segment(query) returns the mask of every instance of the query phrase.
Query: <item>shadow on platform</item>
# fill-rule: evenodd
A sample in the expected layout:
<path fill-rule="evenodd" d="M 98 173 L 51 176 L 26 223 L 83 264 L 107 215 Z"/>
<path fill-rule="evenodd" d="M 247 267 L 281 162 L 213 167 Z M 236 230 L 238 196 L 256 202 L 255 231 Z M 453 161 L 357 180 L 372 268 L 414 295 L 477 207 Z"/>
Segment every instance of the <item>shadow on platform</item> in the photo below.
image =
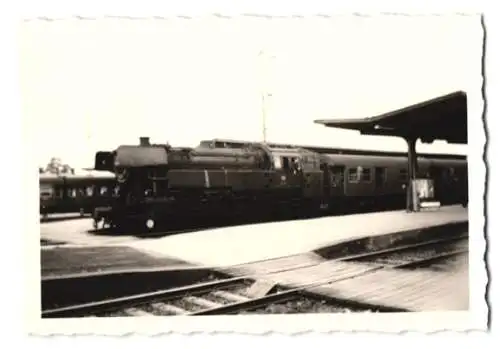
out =
<path fill-rule="evenodd" d="M 90 229 L 86 233 L 97 236 L 127 236 L 145 239 L 151 239 L 174 235 L 201 231 L 219 228 L 223 228 L 243 226 L 264 223 L 300 221 L 325 217 L 337 217 L 358 214 L 390 211 L 395 210 L 402 210 L 402 207 L 386 207 L 382 208 L 378 207 L 358 207 L 346 209 L 338 210 L 334 212 L 322 213 L 321 212 L 304 215 L 298 215 L 287 212 L 279 215 L 264 216 L 260 215 L 252 215 L 232 217 L 197 217 L 195 218 L 188 216 L 169 221 L 168 224 L 159 225 L 156 229 L 150 232 L 141 231 L 141 227 L 128 227 L 121 231 L 116 231 L 110 228 Z"/>

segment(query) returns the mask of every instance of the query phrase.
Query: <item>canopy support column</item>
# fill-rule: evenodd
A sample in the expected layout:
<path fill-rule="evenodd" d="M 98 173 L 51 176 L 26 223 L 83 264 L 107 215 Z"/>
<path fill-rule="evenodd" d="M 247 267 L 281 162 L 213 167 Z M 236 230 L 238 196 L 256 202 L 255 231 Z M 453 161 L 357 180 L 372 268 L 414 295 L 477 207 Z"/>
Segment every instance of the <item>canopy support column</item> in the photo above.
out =
<path fill-rule="evenodd" d="M 417 178 L 417 165 L 416 142 L 417 138 L 412 136 L 410 137 L 404 137 L 408 145 L 408 181 L 406 189 L 407 190 L 406 211 L 409 212 L 414 212 L 418 211 L 417 202 L 414 197 L 413 185 L 413 181 Z"/>

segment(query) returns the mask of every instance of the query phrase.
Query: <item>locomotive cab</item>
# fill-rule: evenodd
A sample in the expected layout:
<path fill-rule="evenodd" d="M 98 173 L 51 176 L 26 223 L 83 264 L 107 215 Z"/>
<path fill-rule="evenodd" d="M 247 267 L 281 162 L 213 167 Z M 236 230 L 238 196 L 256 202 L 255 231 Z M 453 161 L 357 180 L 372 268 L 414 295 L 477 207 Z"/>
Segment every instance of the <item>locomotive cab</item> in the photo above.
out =
<path fill-rule="evenodd" d="M 299 174 L 304 172 L 317 171 L 319 170 L 320 162 L 320 156 L 317 154 L 310 151 L 299 148 L 294 149 L 284 148 L 271 148 L 274 168 L 295 174 Z"/>
<path fill-rule="evenodd" d="M 305 198 L 321 197 L 323 191 L 322 186 L 323 178 L 323 174 L 320 168 L 320 158 L 319 154 L 300 148 L 271 148 L 274 170 L 281 174 L 281 185 L 287 187 L 296 188 L 299 195 Z"/>

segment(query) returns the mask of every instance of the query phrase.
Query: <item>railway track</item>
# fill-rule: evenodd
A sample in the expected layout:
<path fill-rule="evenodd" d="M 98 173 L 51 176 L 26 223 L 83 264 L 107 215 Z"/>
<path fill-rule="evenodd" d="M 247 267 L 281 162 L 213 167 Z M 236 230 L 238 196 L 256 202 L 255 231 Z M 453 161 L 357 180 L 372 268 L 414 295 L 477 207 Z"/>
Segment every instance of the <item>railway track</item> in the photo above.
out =
<path fill-rule="evenodd" d="M 428 267 L 467 253 L 468 236 L 459 236 L 451 238 L 441 239 L 391 248 L 334 259 L 339 262 L 361 263 L 371 265 L 368 269 L 360 272 L 340 275 L 335 274 L 293 287 L 282 287 L 269 280 L 269 275 L 306 268 L 310 268 L 330 261 L 273 270 L 268 273 L 225 278 L 169 289 L 59 308 L 49 309 L 42 311 L 42 318 L 52 318 L 92 316 L 150 316 L 183 315 L 187 316 L 256 313 L 316 312 L 320 311 L 333 312 L 379 311 L 377 312 L 404 311 L 404 309 L 377 306 L 352 302 L 348 300 L 316 295 L 311 290 L 317 287 L 364 275 L 385 268 L 406 269 Z M 264 276 L 268 281 L 262 281 Z"/>
<path fill-rule="evenodd" d="M 468 252 L 468 237 L 465 235 L 455 236 L 455 237 L 439 239 L 391 248 L 349 256 L 337 259 L 340 261 L 365 262 L 383 266 L 401 269 L 419 268 L 429 266 L 447 259 L 462 255 Z"/>
<path fill-rule="evenodd" d="M 160 291 L 141 294 L 85 304 L 47 310 L 42 312 L 42 317 L 47 318 L 62 317 L 99 316 L 109 317 L 116 316 L 150 316 L 183 315 L 193 316 L 198 315 L 215 315 L 240 313 L 255 310 L 262 312 L 273 311 L 272 306 L 286 303 L 289 308 L 291 303 L 308 303 L 312 307 L 321 306 L 331 312 L 352 311 L 401 311 L 400 309 L 384 308 L 367 305 L 354 304 L 346 305 L 345 302 L 307 293 L 307 289 L 327 283 L 339 281 L 345 278 L 334 277 L 301 286 L 289 289 L 272 284 L 264 285 L 260 284 L 255 287 L 259 282 L 245 277 L 237 277 Z M 251 296 L 252 290 L 262 288 L 269 287 L 263 296 Z"/>

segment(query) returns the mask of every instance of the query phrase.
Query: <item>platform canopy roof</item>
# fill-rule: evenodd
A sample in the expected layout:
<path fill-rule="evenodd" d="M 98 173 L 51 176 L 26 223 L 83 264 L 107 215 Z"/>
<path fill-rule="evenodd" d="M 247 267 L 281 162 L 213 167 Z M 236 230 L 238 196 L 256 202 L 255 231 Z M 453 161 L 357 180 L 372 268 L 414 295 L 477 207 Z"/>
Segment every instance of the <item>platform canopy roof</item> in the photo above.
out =
<path fill-rule="evenodd" d="M 371 117 L 359 119 L 343 119 L 315 120 L 315 123 L 322 124 L 329 127 L 357 130 L 362 134 L 371 135 L 381 135 L 419 138 L 423 143 L 431 143 L 435 140 L 443 140 L 449 143 L 463 144 L 467 144 L 467 97 L 465 92 L 458 91 L 453 93 L 383 114 Z"/>

